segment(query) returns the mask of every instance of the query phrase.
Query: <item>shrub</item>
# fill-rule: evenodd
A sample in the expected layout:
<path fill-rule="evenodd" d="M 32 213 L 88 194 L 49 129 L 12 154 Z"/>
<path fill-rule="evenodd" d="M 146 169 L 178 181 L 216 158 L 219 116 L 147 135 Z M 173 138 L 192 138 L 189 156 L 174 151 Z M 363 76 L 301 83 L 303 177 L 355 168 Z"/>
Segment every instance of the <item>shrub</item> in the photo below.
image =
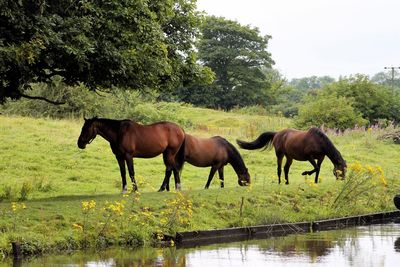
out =
<path fill-rule="evenodd" d="M 322 89 L 327 94 L 335 94 L 339 96 L 354 100 L 353 105 L 354 110 L 362 114 L 363 118 L 369 120 L 370 124 L 376 124 L 381 119 L 385 119 L 391 121 L 400 121 L 400 97 L 399 93 L 393 90 L 393 88 L 386 87 L 375 83 L 370 80 L 368 76 L 358 74 L 347 78 L 343 78 L 338 81 L 328 85 Z"/>
<path fill-rule="evenodd" d="M 294 122 L 296 127 L 301 128 L 308 128 L 312 126 L 323 126 L 330 128 L 335 128 L 343 130 L 348 128 L 352 128 L 356 125 L 362 126 L 369 122 L 362 118 L 361 114 L 355 111 L 353 107 L 353 103 L 351 100 L 344 97 L 339 97 L 335 95 L 320 94 L 315 97 L 307 97 L 305 103 L 299 106 L 299 113 Z"/>
<path fill-rule="evenodd" d="M 157 94 L 151 91 L 143 94 L 132 90 L 114 90 L 113 93 L 100 92 L 100 93 L 91 92 L 83 86 L 79 86 L 73 87 L 65 85 L 60 78 L 54 78 L 52 84 L 44 84 L 40 83 L 32 85 L 32 89 L 29 95 L 40 95 L 59 102 L 66 102 L 62 105 L 54 105 L 43 101 L 37 100 L 22 99 L 17 101 L 10 100 L 0 107 L 0 111 L 6 114 L 13 114 L 25 116 L 40 117 L 63 118 L 74 118 L 91 117 L 95 116 L 116 119 L 132 119 L 141 123 L 147 124 L 162 120 L 169 120 L 187 126 L 191 124 L 189 120 L 183 118 L 180 114 L 179 110 L 182 104 L 176 103 L 156 102 Z"/>

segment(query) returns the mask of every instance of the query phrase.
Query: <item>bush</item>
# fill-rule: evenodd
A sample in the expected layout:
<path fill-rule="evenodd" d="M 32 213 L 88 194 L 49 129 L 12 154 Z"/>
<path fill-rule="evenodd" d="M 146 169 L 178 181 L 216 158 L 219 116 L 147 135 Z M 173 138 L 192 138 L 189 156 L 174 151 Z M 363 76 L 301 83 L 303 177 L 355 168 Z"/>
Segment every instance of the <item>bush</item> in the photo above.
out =
<path fill-rule="evenodd" d="M 322 89 L 325 94 L 335 94 L 339 96 L 354 100 L 353 105 L 354 110 L 362 114 L 363 118 L 368 120 L 372 124 L 376 124 L 381 119 L 385 119 L 391 121 L 400 121 L 400 94 L 391 88 L 380 85 L 373 82 L 366 75 L 357 75 L 344 78 L 327 86 Z"/>
<path fill-rule="evenodd" d="M 351 100 L 344 97 L 339 97 L 335 95 L 320 94 L 315 97 L 307 97 L 305 103 L 299 107 L 299 113 L 294 122 L 296 127 L 301 128 L 308 128 L 312 126 L 323 126 L 330 128 L 336 128 L 342 130 L 352 128 L 356 125 L 362 126 L 369 122 L 362 118 L 361 114 L 356 112 L 353 107 L 353 103 Z"/>
<path fill-rule="evenodd" d="M 132 119 L 138 122 L 145 124 L 151 123 L 162 120 L 173 121 L 184 126 L 190 125 L 190 121 L 181 116 L 179 110 L 182 104 L 176 103 L 156 102 L 157 95 L 152 91 L 142 94 L 136 91 L 129 91 L 115 90 L 111 93 L 99 92 L 100 93 L 91 92 L 83 86 L 79 86 L 73 87 L 65 85 L 60 78 L 54 78 L 52 84 L 33 84 L 30 95 L 39 95 L 44 96 L 55 101 L 66 102 L 62 105 L 54 105 L 43 101 L 37 100 L 22 99 L 17 101 L 10 100 L 0 107 L 0 111 L 5 114 L 38 117 L 63 118 L 72 118 L 93 117 L 95 116 L 116 119 Z"/>

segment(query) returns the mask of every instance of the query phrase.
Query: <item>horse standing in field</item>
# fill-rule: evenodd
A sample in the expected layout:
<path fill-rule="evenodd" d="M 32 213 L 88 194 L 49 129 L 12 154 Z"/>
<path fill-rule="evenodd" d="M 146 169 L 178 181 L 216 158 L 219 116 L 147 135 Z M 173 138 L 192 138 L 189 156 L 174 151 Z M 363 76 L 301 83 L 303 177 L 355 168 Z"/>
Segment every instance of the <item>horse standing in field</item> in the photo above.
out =
<path fill-rule="evenodd" d="M 185 161 L 197 167 L 211 167 L 208 179 L 204 189 L 208 189 L 211 182 L 217 170 L 218 170 L 221 188 L 224 188 L 224 165 L 231 164 L 238 177 L 238 184 L 241 186 L 250 185 L 250 176 L 241 155 L 235 147 L 225 139 L 219 136 L 215 136 L 210 138 L 198 138 L 188 134 L 186 136 L 184 143 L 184 156 Z M 161 188 L 165 187 L 170 182 L 165 179 Z"/>
<path fill-rule="evenodd" d="M 279 184 L 281 181 L 281 168 L 283 157 L 286 156 L 286 162 L 284 169 L 286 184 L 289 184 L 288 172 L 293 160 L 304 161 L 309 161 L 315 169 L 303 172 L 302 175 L 312 175 L 315 171 L 315 183 L 317 183 L 321 165 L 326 155 L 330 159 L 334 166 L 333 172 L 337 179 L 340 178 L 344 179 L 347 167 L 345 162 L 340 153 L 329 139 L 319 128 L 314 127 L 306 131 L 301 131 L 293 129 L 286 129 L 279 132 L 263 132 L 258 138 L 252 142 L 246 142 L 237 140 L 238 145 L 244 149 L 252 150 L 262 148 L 272 144 L 274 146 L 277 159 L 277 171 Z"/>
<path fill-rule="evenodd" d="M 180 188 L 180 170 L 183 165 L 184 155 L 178 155 L 185 137 L 184 131 L 177 125 L 171 122 L 160 122 L 149 125 L 142 125 L 130 120 L 114 120 L 94 117 L 96 118 L 86 119 L 77 143 L 78 147 L 83 149 L 94 140 L 97 135 L 100 135 L 110 143 L 111 149 L 115 155 L 119 165 L 122 182 L 122 192 L 127 192 L 125 162 L 128 168 L 129 175 L 133 184 L 133 189 L 137 191 L 133 161 L 133 157 L 144 158 L 151 158 L 163 154 L 163 158 L 166 168 L 165 175 L 165 179 L 169 179 L 173 171 L 174 174 L 175 187 L 178 191 Z"/>

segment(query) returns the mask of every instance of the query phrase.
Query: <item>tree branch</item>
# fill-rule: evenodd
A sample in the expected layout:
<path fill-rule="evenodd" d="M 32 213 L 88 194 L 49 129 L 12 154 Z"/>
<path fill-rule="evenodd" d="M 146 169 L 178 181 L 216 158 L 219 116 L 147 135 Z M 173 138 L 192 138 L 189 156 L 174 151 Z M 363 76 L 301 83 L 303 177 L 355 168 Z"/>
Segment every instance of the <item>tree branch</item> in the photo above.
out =
<path fill-rule="evenodd" d="M 55 105 L 62 105 L 66 103 L 67 102 L 63 102 L 53 101 L 48 99 L 44 97 L 38 96 L 31 96 L 21 93 L 19 93 L 20 96 L 24 98 L 35 100 L 42 100 L 48 103 Z"/>

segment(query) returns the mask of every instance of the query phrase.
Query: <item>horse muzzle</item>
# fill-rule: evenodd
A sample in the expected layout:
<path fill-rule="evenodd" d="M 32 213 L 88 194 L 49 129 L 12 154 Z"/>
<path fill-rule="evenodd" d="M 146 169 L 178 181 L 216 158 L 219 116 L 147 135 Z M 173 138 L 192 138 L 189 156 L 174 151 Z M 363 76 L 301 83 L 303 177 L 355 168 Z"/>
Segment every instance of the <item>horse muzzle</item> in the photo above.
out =
<path fill-rule="evenodd" d="M 80 149 L 85 149 L 86 145 L 85 143 L 79 141 L 78 140 L 77 145 Z"/>
<path fill-rule="evenodd" d="M 238 180 L 238 184 L 241 186 L 248 186 L 249 184 L 247 181 L 243 180 Z"/>

